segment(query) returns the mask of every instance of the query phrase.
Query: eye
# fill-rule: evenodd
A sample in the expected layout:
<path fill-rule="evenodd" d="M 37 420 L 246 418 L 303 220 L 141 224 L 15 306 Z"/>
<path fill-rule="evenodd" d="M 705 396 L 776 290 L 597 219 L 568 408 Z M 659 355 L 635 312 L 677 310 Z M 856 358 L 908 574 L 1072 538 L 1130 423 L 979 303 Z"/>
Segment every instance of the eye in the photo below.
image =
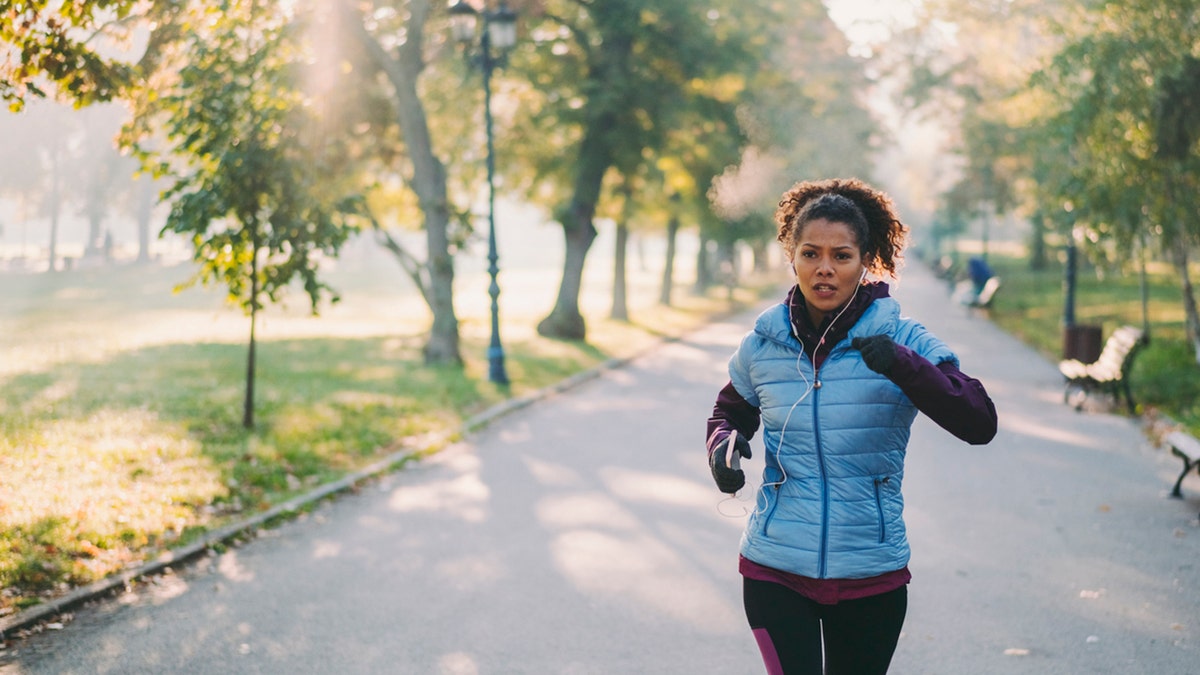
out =
<path fill-rule="evenodd" d="M 801 250 L 801 256 L 807 258 L 815 258 L 817 255 L 815 251 L 811 250 Z"/>
<path fill-rule="evenodd" d="M 843 261 L 852 259 L 852 254 L 845 252 L 841 252 L 836 255 L 836 259 Z"/>

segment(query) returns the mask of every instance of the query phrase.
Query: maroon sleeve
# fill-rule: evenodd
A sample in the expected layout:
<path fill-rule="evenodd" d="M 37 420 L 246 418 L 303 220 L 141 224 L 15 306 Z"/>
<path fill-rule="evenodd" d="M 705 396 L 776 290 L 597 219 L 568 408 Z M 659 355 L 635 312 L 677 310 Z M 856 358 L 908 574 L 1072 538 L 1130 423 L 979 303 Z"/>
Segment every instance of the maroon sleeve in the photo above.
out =
<path fill-rule="evenodd" d="M 707 422 L 707 438 L 706 445 L 709 453 L 735 429 L 748 440 L 757 432 L 760 422 L 760 412 L 758 408 L 748 403 L 737 391 L 730 381 L 718 394 L 712 415 Z"/>
<path fill-rule="evenodd" d="M 971 444 L 980 445 L 990 442 L 997 432 L 997 414 L 993 403 L 981 383 L 960 371 L 954 363 L 947 361 L 935 365 L 906 347 L 897 344 L 896 360 L 888 377 L 900 387 L 918 409 L 943 428 L 962 440 Z"/>

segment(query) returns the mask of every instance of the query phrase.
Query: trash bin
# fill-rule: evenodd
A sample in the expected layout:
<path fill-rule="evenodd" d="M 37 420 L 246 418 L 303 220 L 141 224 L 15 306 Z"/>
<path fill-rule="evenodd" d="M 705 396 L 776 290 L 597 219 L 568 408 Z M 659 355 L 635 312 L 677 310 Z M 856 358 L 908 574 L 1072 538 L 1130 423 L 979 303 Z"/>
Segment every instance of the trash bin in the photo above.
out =
<path fill-rule="evenodd" d="M 1084 363 L 1093 363 L 1098 359 L 1102 348 L 1102 327 L 1091 325 L 1078 325 L 1066 326 L 1064 334 L 1063 349 L 1064 359 L 1074 359 Z"/>

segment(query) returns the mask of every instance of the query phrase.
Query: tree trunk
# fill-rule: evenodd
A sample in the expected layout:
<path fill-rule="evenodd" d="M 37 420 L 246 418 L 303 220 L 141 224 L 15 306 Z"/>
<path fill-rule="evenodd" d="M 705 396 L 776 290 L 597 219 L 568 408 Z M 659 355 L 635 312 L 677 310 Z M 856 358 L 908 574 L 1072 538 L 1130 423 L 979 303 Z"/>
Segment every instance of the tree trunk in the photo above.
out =
<path fill-rule="evenodd" d="M 673 212 L 668 221 L 667 228 L 667 245 L 660 295 L 659 303 L 665 306 L 671 306 L 671 299 L 673 288 L 673 270 L 676 254 L 677 236 L 680 225 L 677 215 Z"/>
<path fill-rule="evenodd" d="M 1188 268 L 1190 244 L 1186 226 L 1177 228 L 1170 246 L 1174 263 L 1180 276 L 1183 306 L 1185 314 L 1185 330 L 1186 338 L 1192 345 L 1196 362 L 1200 365 L 1200 314 L 1197 310 L 1197 306 Z M 1176 207 L 1176 182 L 1173 169 L 1168 168 L 1164 182 L 1166 203 L 1172 207 Z M 1175 220 L 1183 216 L 1172 213 L 1173 209 L 1168 211 Z"/>
<path fill-rule="evenodd" d="M 718 258 L 719 280 L 726 290 L 727 300 L 732 302 L 734 298 L 734 291 L 737 286 L 740 275 L 737 262 L 735 244 L 730 241 L 718 242 Z"/>
<path fill-rule="evenodd" d="M 616 127 L 615 114 L 602 113 L 587 126 L 576 163 L 577 171 L 572 200 L 561 218 L 565 241 L 565 250 L 563 274 L 556 303 L 551 313 L 538 324 L 537 330 L 542 336 L 571 340 L 586 340 L 586 325 L 579 308 L 582 276 L 587 253 L 596 236 L 593 220 L 604 176 L 612 162 L 612 144 L 608 137 Z"/>
<path fill-rule="evenodd" d="M 615 84 L 624 80 L 631 71 L 632 41 L 628 32 L 614 27 L 627 19 L 630 7 L 623 3 L 601 4 L 593 12 L 601 39 L 594 56 L 589 58 L 589 73 L 583 89 L 599 93 L 587 100 L 581 140 L 574 164 L 575 176 L 571 200 L 559 219 L 564 229 L 565 244 L 564 271 L 556 303 L 551 313 L 538 324 L 538 333 L 546 337 L 580 340 L 586 339 L 586 325 L 578 307 L 582 275 L 587 252 L 596 235 L 593 220 L 605 174 L 614 163 L 615 151 L 621 140 L 620 116 L 625 114 L 625 104 Z M 623 152 L 640 153 L 640 148 L 624 147 Z"/>
<path fill-rule="evenodd" d="M 250 328 L 246 375 L 246 382 L 242 423 L 244 428 L 249 430 L 254 428 L 254 399 L 256 372 L 256 322 L 258 307 L 259 280 L 257 275 L 258 271 L 258 245 L 256 240 L 252 245 L 250 315 Z"/>
<path fill-rule="evenodd" d="M 1138 249 L 1139 282 L 1142 313 L 1143 333 L 1143 343 L 1149 343 L 1151 336 L 1151 328 L 1149 312 L 1149 284 L 1146 257 L 1146 244 L 1144 231 L 1139 228 Z"/>
<path fill-rule="evenodd" d="M 48 272 L 55 272 L 57 268 L 57 245 L 61 207 L 62 142 L 56 135 L 51 151 L 51 186 L 49 207 L 50 211 L 50 231 L 48 253 Z"/>
<path fill-rule="evenodd" d="M 629 229 L 626 222 L 620 222 L 616 228 L 614 259 L 614 272 L 613 303 L 610 318 L 621 321 L 627 321 L 629 317 L 627 303 L 626 253 L 629 236 Z"/>
<path fill-rule="evenodd" d="M 1034 213 L 1030 219 L 1031 226 L 1030 243 L 1030 256 L 1029 265 L 1031 270 L 1038 271 L 1046 269 L 1048 262 L 1047 248 L 1045 239 L 1046 233 L 1046 217 L 1039 211 Z"/>
<path fill-rule="evenodd" d="M 449 249 L 448 225 L 449 221 L 448 210 L 438 215 L 431 215 L 427 210 L 426 215 L 427 242 L 429 251 L 430 307 L 433 317 L 429 340 L 423 350 L 424 361 L 428 364 L 462 364 L 458 323 L 453 302 L 453 288 L 454 272 L 453 259 Z M 442 182 L 443 196 L 445 184 L 443 175 Z M 443 210 L 446 202 L 442 202 Z"/>
<path fill-rule="evenodd" d="M 1198 312 L 1193 286 L 1188 269 L 1189 256 L 1188 247 L 1181 242 L 1172 247 L 1174 262 L 1181 279 L 1182 300 L 1185 316 L 1186 339 L 1192 344 L 1197 363 L 1200 363 L 1200 312 Z"/>
<path fill-rule="evenodd" d="M 699 249 L 697 253 L 696 268 L 696 278 L 693 291 L 697 295 L 703 295 L 711 287 L 712 283 L 711 256 L 708 249 L 709 240 L 705 238 L 701 235 Z"/>
<path fill-rule="evenodd" d="M 89 258 L 103 257 L 104 251 L 103 222 L 106 215 L 106 198 L 107 168 L 98 166 L 89 175 L 84 189 L 85 201 L 84 206 L 88 227 L 83 258 Z"/>
<path fill-rule="evenodd" d="M 578 300 L 581 292 L 582 275 L 587 252 L 595 238 L 596 234 L 590 215 L 575 218 L 576 223 L 587 223 L 572 225 L 563 224 L 565 240 L 565 251 L 563 273 L 555 306 L 551 313 L 537 325 L 538 334 L 548 337 L 571 340 L 586 340 L 586 327 L 584 319 L 580 313 Z"/>
<path fill-rule="evenodd" d="M 142 177 L 139 182 L 136 213 L 138 250 L 137 263 L 146 263 L 150 261 L 150 226 L 156 195 L 153 181 L 147 177 Z"/>
<path fill-rule="evenodd" d="M 425 111 L 417 89 L 419 75 L 424 66 L 423 41 L 424 29 L 432 8 L 429 0 L 415 0 L 408 5 L 409 16 L 406 26 L 407 38 L 398 49 L 398 56 L 394 59 L 365 28 L 362 15 L 348 2 L 342 4 L 343 14 L 378 67 L 383 70 L 393 87 L 397 118 L 413 170 L 411 184 L 424 217 L 428 254 L 429 284 L 428 302 L 433 318 L 429 340 L 422 351 L 426 364 L 462 364 L 458 323 L 453 304 L 454 263 L 450 250 L 448 229 L 450 220 L 445 167 L 435 154 Z"/>
<path fill-rule="evenodd" d="M 749 243 L 752 252 L 753 270 L 757 273 L 764 273 L 768 271 L 770 266 L 769 263 L 770 258 L 769 249 L 767 242 L 760 240 L 755 240 Z"/>
<path fill-rule="evenodd" d="M 614 269 L 613 302 L 610 318 L 621 321 L 628 321 L 629 317 L 627 303 L 627 254 L 630 235 L 629 224 L 634 214 L 634 192 L 631 184 L 627 179 L 622 186 L 621 192 L 623 200 L 621 219 L 616 225 L 614 252 Z"/>

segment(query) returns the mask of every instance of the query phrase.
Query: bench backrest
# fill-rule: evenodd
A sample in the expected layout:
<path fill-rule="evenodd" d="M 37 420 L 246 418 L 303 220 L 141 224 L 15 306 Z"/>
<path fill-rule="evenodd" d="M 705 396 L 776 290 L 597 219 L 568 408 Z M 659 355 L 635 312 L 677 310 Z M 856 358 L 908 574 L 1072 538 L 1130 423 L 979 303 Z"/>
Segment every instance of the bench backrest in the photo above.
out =
<path fill-rule="evenodd" d="M 1112 372 L 1114 379 L 1126 375 L 1132 361 L 1129 357 L 1142 341 L 1143 331 L 1132 326 L 1122 326 L 1114 331 L 1107 340 L 1099 357 L 1092 367 L 1097 369 L 1102 368 Z"/>
<path fill-rule="evenodd" d="M 974 303 L 982 307 L 987 307 L 990 303 L 996 291 L 1002 285 L 998 276 L 993 276 L 988 278 Z"/>
<path fill-rule="evenodd" d="M 1163 439 L 1166 444 L 1187 455 L 1193 460 L 1200 459 L 1200 441 L 1185 431 L 1178 430 L 1168 433 Z"/>

